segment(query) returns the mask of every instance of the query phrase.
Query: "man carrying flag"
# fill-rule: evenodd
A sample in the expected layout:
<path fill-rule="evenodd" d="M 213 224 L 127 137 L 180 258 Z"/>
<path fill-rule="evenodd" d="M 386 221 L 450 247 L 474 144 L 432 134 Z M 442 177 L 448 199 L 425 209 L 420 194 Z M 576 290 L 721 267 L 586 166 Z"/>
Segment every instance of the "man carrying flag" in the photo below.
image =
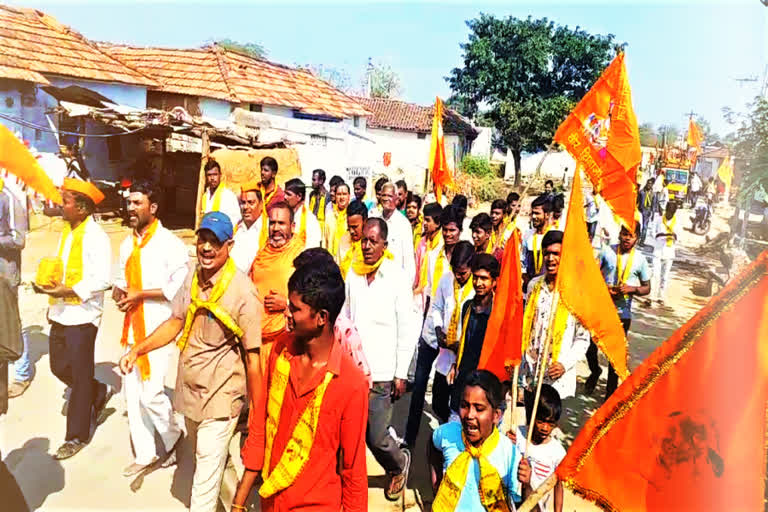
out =
<path fill-rule="evenodd" d="M 171 301 L 181 287 L 188 273 L 188 254 L 183 242 L 163 226 L 157 218 L 159 192 L 147 183 L 131 184 L 128 200 L 128 216 L 133 232 L 120 246 L 120 277 L 112 293 L 119 310 L 125 314 L 121 344 L 126 350 L 140 342 L 171 316 Z M 135 462 L 125 468 L 123 476 L 132 476 L 154 462 L 158 457 L 155 441 L 155 431 L 159 435 L 170 458 L 165 461 L 164 466 L 170 466 L 175 460 L 175 446 L 181 435 L 169 400 L 163 390 L 172 348 L 168 345 L 139 358 L 134 369 L 123 378 L 131 442 L 135 452 Z"/>

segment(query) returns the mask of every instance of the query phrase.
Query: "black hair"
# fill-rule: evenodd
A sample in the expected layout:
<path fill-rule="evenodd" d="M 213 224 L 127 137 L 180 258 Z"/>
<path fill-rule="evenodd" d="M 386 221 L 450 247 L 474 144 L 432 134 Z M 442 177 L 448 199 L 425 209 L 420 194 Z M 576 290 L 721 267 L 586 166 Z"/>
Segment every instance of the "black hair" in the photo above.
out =
<path fill-rule="evenodd" d="M 335 175 L 330 179 L 329 183 L 329 187 L 336 188 L 339 184 L 344 183 L 344 181 L 340 176 L 336 175 Z"/>
<path fill-rule="evenodd" d="M 212 158 L 209 158 L 206 163 L 204 167 L 204 172 L 206 172 L 213 169 L 218 169 L 221 174 L 221 168 L 218 162 Z"/>
<path fill-rule="evenodd" d="M 474 231 L 475 229 L 479 228 L 489 233 L 490 233 L 493 228 L 491 218 L 488 214 L 483 212 L 476 215 L 472 220 L 470 224 L 470 230 Z"/>
<path fill-rule="evenodd" d="M 246 193 L 255 193 L 259 201 L 262 201 L 262 195 L 260 190 L 254 188 L 246 190 L 242 190 L 242 187 L 241 189 L 241 194 Z"/>
<path fill-rule="evenodd" d="M 539 403 L 537 408 L 536 419 L 543 421 L 555 420 L 555 422 L 559 421 L 562 411 L 562 403 L 559 394 L 555 388 L 548 384 L 542 384 Z M 524 396 L 526 416 L 530 423 L 535 396 L 534 391 L 525 390 Z"/>
<path fill-rule="evenodd" d="M 473 244 L 467 241 L 463 240 L 457 243 L 453 249 L 450 262 L 451 268 L 457 268 L 471 265 L 472 259 L 475 254 L 475 250 Z"/>
<path fill-rule="evenodd" d="M 565 199 L 563 194 L 557 194 L 552 201 L 553 211 L 560 212 L 564 211 L 565 205 Z"/>
<path fill-rule="evenodd" d="M 95 210 L 95 204 L 93 200 L 88 196 L 79 192 L 69 190 L 74 196 L 75 203 L 77 207 L 86 211 L 87 215 L 92 215 Z"/>
<path fill-rule="evenodd" d="M 160 204 L 161 194 L 160 188 L 148 181 L 143 180 L 138 182 L 132 183 L 128 190 L 129 193 L 136 192 L 147 196 L 150 204 Z"/>
<path fill-rule="evenodd" d="M 420 196 L 410 191 L 409 191 L 407 195 L 405 204 L 407 205 L 412 202 L 415 202 L 417 205 L 417 209 L 421 211 L 422 201 L 422 200 Z"/>
<path fill-rule="evenodd" d="M 266 167 L 276 173 L 278 172 L 278 165 L 277 161 L 272 157 L 268 156 L 261 159 L 260 163 L 260 167 Z"/>
<path fill-rule="evenodd" d="M 551 185 L 554 190 L 554 184 L 553 180 L 549 179 L 545 181 L 545 186 L 547 185 Z"/>
<path fill-rule="evenodd" d="M 492 202 L 490 210 L 500 210 L 505 211 L 507 207 L 507 202 L 502 199 L 497 199 Z"/>
<path fill-rule="evenodd" d="M 671 215 L 674 216 L 678 209 L 678 203 L 674 201 L 670 201 L 665 208 L 665 216 L 667 211 L 670 211 Z"/>
<path fill-rule="evenodd" d="M 303 302 L 316 311 L 327 310 L 329 315 L 328 321 L 329 327 L 332 330 L 345 301 L 345 285 L 338 267 L 330 268 L 325 265 L 317 265 L 309 264 L 298 267 L 290 277 L 288 283 L 288 292 L 294 292 L 300 295 Z"/>
<path fill-rule="evenodd" d="M 467 208 L 468 206 L 468 202 L 467 197 L 461 194 L 458 194 L 454 196 L 451 204 L 457 207 L 461 214 L 462 220 L 466 215 Z"/>
<path fill-rule="evenodd" d="M 366 178 L 362 176 L 357 176 L 353 181 L 353 186 L 360 184 L 364 189 L 367 188 L 367 182 Z"/>
<path fill-rule="evenodd" d="M 338 268 L 332 256 L 326 249 L 318 247 L 314 247 L 303 250 L 293 261 L 293 266 L 295 270 L 305 265 L 310 264 L 317 266 L 324 265 Z"/>
<path fill-rule="evenodd" d="M 348 218 L 355 215 L 361 215 L 364 221 L 368 219 L 368 209 L 362 201 L 356 200 L 352 200 L 349 204 L 347 208 L 347 216 Z"/>
<path fill-rule="evenodd" d="M 383 187 L 388 181 L 389 183 L 389 178 L 385 176 L 381 176 L 375 183 L 374 188 L 376 193 L 379 193 Z"/>
<path fill-rule="evenodd" d="M 367 218 L 366 227 L 371 224 L 375 224 L 379 229 L 380 236 L 385 240 L 387 240 L 388 234 L 388 227 L 385 221 L 378 217 Z"/>
<path fill-rule="evenodd" d="M 541 246 L 542 250 L 551 245 L 556 244 L 562 244 L 563 240 L 563 232 L 558 230 L 551 230 L 546 233 L 542 239 Z"/>
<path fill-rule="evenodd" d="M 488 272 L 492 278 L 498 278 L 500 271 L 500 266 L 497 259 L 493 255 L 485 253 L 477 253 L 472 257 L 471 266 L 472 272 L 474 273 L 480 270 L 484 270 Z"/>
<path fill-rule="evenodd" d="M 324 183 L 326 179 L 326 174 L 324 170 L 319 168 L 312 171 L 312 172 L 313 177 L 316 173 L 320 178 L 323 183 Z"/>
<path fill-rule="evenodd" d="M 495 374 L 487 370 L 474 370 L 465 378 L 463 392 L 468 387 L 479 387 L 484 390 L 487 400 L 493 409 L 500 409 L 504 399 L 501 383 Z"/>
<path fill-rule="evenodd" d="M 455 223 L 460 231 L 462 230 L 464 217 L 463 213 L 457 206 L 452 204 L 447 206 L 443 208 L 440 218 L 440 222 L 441 226 L 445 226 L 450 223 Z"/>
<path fill-rule="evenodd" d="M 439 203 L 434 202 L 426 204 L 423 209 L 423 213 L 424 217 L 431 217 L 438 225 L 442 225 L 441 219 L 443 208 Z"/>
<path fill-rule="evenodd" d="M 551 213 L 552 209 L 552 201 L 545 195 L 538 196 L 532 203 L 531 208 L 532 209 L 537 207 L 541 207 L 544 213 L 547 214 Z"/>
<path fill-rule="evenodd" d="M 303 200 L 305 197 L 305 191 L 306 187 L 302 180 L 298 178 L 293 178 L 284 183 L 284 190 L 289 191 L 300 196 Z"/>
<path fill-rule="evenodd" d="M 403 189 L 407 191 L 408 189 L 407 185 L 405 181 L 405 180 L 400 179 L 402 180 L 398 180 L 395 184 L 396 187 L 399 188 Z"/>
<path fill-rule="evenodd" d="M 516 192 L 510 192 L 508 195 L 506 200 L 508 204 L 510 204 L 514 201 L 519 201 L 520 199 L 520 195 Z"/>
<path fill-rule="evenodd" d="M 287 202 L 283 201 L 279 201 L 272 204 L 268 209 L 268 213 L 275 209 L 284 209 L 290 212 L 290 218 L 291 222 L 294 222 L 294 210 L 289 206 Z"/>

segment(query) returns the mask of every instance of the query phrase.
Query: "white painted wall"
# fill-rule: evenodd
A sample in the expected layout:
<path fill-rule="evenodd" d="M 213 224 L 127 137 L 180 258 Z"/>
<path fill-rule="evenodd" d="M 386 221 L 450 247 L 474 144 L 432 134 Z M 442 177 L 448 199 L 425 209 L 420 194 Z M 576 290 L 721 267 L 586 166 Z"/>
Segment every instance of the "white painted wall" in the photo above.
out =
<path fill-rule="evenodd" d="M 202 116 L 218 120 L 227 121 L 229 118 L 231 110 L 230 103 L 226 101 L 217 99 L 201 97 L 199 99 L 200 108 Z"/>
<path fill-rule="evenodd" d="M 478 132 L 478 136 L 472 141 L 470 153 L 473 156 L 481 157 L 490 159 L 492 152 L 492 142 L 493 128 L 489 127 L 477 127 Z"/>
<path fill-rule="evenodd" d="M 0 79 L 0 113 L 27 121 L 35 125 L 50 128 L 44 112 L 48 109 L 57 105 L 57 101 L 32 83 L 5 79 Z M 22 125 L 12 121 L 0 118 L 0 123 L 15 133 L 20 134 L 22 139 L 30 142 L 31 146 L 40 151 L 47 152 L 58 152 L 58 141 L 55 134 Z M 25 105 L 22 99 L 22 90 L 28 98 L 34 98 L 33 102 Z"/>
<path fill-rule="evenodd" d="M 116 83 L 109 83 L 45 75 L 46 77 L 55 87 L 66 87 L 71 85 L 75 85 L 92 90 L 108 98 L 114 103 L 140 109 L 146 108 L 146 87 Z"/>
<path fill-rule="evenodd" d="M 262 113 L 278 116 L 293 118 L 293 109 L 288 107 L 281 106 L 267 105 L 262 105 Z"/>
<path fill-rule="evenodd" d="M 576 165 L 575 161 L 567 151 L 552 152 L 547 156 L 542 165 L 541 170 L 542 175 L 548 176 L 557 179 L 562 179 L 566 168 L 568 177 L 572 177 Z M 523 153 L 521 159 L 521 175 L 526 176 L 533 175 L 545 152 L 540 152 L 535 154 Z M 514 160 L 511 151 L 508 151 L 505 169 L 505 179 L 513 180 L 515 175 Z"/>

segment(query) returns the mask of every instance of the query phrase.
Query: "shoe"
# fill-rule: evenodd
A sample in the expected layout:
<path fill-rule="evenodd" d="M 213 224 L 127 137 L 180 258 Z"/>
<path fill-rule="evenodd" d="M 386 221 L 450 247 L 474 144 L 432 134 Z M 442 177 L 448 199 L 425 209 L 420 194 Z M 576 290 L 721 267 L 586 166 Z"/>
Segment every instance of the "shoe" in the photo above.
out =
<path fill-rule="evenodd" d="M 148 467 L 155 463 L 159 459 L 156 457 L 148 464 L 143 465 L 135 462 L 129 465 L 124 469 L 122 473 L 124 477 L 130 477 L 135 475 L 141 472 Z"/>
<path fill-rule="evenodd" d="M 115 388 L 108 384 L 105 384 L 106 390 L 103 398 L 99 401 L 94 404 L 94 415 L 97 425 L 105 409 L 107 404 L 111 398 L 115 393 Z"/>
<path fill-rule="evenodd" d="M 166 468 L 171 467 L 177 464 L 177 458 L 176 453 L 174 450 L 168 457 L 161 465 L 162 468 Z"/>
<path fill-rule="evenodd" d="M 402 452 L 406 459 L 406 460 L 403 470 L 398 474 L 389 474 L 389 482 L 384 492 L 385 494 L 385 498 L 389 501 L 397 501 L 401 498 L 406 486 L 408 479 L 409 471 L 411 463 L 411 452 L 407 449 L 402 449 Z"/>
<path fill-rule="evenodd" d="M 600 376 L 602 372 L 601 368 L 599 372 L 593 373 L 587 378 L 585 382 L 584 393 L 586 395 L 592 395 L 594 391 L 599 380 Z"/>
<path fill-rule="evenodd" d="M 54 455 L 54 459 L 58 460 L 62 460 L 67 459 L 75 455 L 87 445 L 83 442 L 77 439 L 66 441 L 66 442 L 59 447 L 57 451 Z"/>
<path fill-rule="evenodd" d="M 8 390 L 8 398 L 15 398 L 22 395 L 27 389 L 31 385 L 31 380 L 23 381 L 15 381 L 11 385 Z"/>

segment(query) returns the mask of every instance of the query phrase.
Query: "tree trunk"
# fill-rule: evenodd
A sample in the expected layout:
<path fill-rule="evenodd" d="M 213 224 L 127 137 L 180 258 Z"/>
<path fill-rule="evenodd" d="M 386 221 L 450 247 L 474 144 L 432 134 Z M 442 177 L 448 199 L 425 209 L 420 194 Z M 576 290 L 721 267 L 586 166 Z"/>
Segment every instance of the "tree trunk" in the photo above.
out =
<path fill-rule="evenodd" d="M 515 173 L 514 186 L 518 188 L 521 186 L 521 150 L 512 150 L 515 169 Z"/>

